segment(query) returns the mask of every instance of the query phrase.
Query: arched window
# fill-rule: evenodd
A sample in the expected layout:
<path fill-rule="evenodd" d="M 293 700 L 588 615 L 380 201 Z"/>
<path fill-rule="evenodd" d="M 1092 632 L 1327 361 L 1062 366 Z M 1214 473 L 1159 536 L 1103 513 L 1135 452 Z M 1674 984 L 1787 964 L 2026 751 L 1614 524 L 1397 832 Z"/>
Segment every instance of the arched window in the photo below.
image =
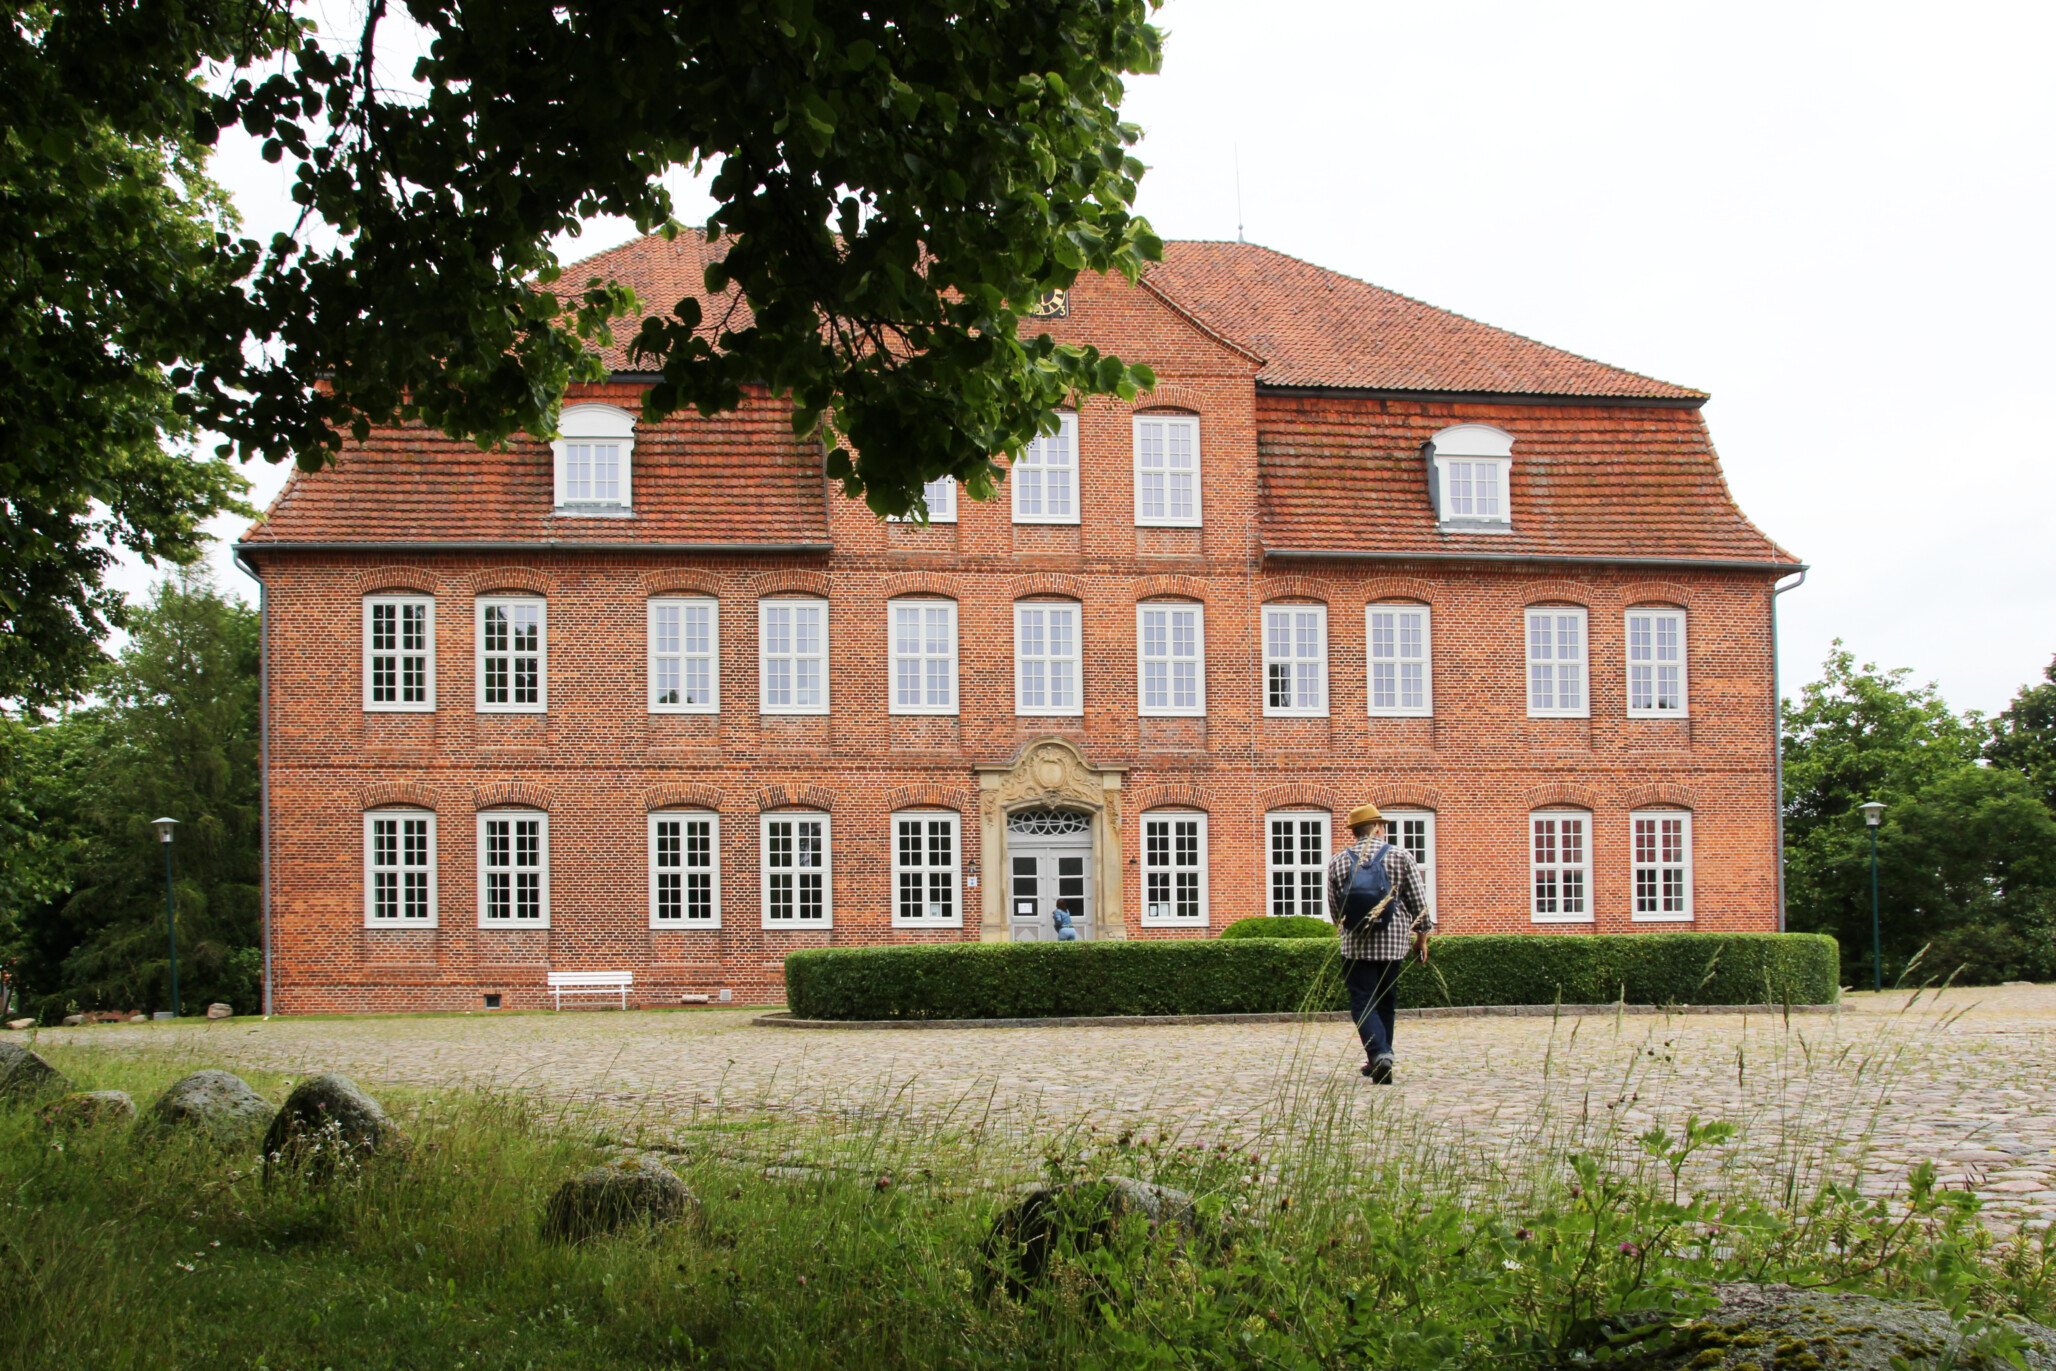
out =
<path fill-rule="evenodd" d="M 718 929 L 721 925 L 719 815 L 709 809 L 657 810 L 648 815 L 650 898 L 650 927 L 654 929 Z"/>
<path fill-rule="evenodd" d="M 552 443 L 555 467 L 555 503 L 560 514 L 628 514 L 631 507 L 631 455 L 633 446 L 634 418 L 628 412 L 610 405 L 585 404 L 566 407 L 559 420 L 560 437 Z"/>
<path fill-rule="evenodd" d="M 1144 896 L 1142 923 L 1146 926 L 1206 927 L 1208 923 L 1207 842 L 1207 814 L 1194 810 L 1157 809 L 1142 815 Z"/>
<path fill-rule="evenodd" d="M 1428 461 L 1429 485 L 1437 517 L 1445 528 L 1498 531 L 1510 528 L 1510 476 L 1512 435 L 1484 424 L 1462 424 L 1437 433 L 1424 448 Z"/>
<path fill-rule="evenodd" d="M 437 926 L 436 817 L 434 811 L 417 808 L 388 808 L 364 812 L 366 927 L 433 928 Z"/>
<path fill-rule="evenodd" d="M 1534 922 L 1591 922 L 1593 918 L 1591 888 L 1591 813 L 1582 809 L 1549 809 L 1530 813 L 1531 886 L 1531 916 Z"/>

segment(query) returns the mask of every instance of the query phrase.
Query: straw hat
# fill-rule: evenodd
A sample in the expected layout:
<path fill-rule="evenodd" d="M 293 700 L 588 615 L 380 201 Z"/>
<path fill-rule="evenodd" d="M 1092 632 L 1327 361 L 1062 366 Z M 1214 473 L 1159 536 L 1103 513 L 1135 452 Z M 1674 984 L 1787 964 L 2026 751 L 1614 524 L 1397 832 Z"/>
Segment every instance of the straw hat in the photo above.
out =
<path fill-rule="evenodd" d="M 1347 826 L 1352 830 L 1364 824 L 1383 821 L 1383 816 L 1374 803 L 1366 803 L 1352 810 L 1347 817 Z"/>

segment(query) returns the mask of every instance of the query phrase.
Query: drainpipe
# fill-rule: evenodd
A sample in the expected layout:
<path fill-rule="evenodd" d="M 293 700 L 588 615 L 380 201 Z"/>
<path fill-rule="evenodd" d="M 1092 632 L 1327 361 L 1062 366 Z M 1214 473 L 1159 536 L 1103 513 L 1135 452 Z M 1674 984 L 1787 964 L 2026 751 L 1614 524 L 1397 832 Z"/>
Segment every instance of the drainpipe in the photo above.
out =
<path fill-rule="evenodd" d="M 262 940 L 262 988 L 261 1013 L 268 1017 L 273 1011 L 273 992 L 270 860 L 272 827 L 269 794 L 268 586 L 238 546 L 233 553 L 234 564 L 258 583 L 260 606 L 260 910 Z"/>
<path fill-rule="evenodd" d="M 1773 686 L 1771 708 L 1774 769 L 1773 805 L 1776 829 L 1776 876 L 1777 932 L 1786 932 L 1785 816 L 1783 807 L 1782 706 L 1778 653 L 1777 596 L 1805 584 L 1807 568 L 1800 568 L 1798 579 L 1787 585 L 1774 585 L 1771 594 L 1770 639 L 1773 674 Z"/>

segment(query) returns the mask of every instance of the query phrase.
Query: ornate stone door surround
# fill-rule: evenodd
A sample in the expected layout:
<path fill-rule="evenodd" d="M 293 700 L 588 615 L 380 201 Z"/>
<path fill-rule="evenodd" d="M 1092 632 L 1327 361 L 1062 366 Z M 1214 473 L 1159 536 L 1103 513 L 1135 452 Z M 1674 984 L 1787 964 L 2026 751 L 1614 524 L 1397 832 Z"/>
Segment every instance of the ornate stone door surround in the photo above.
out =
<path fill-rule="evenodd" d="M 981 941 L 1007 942 L 1009 933 L 1005 902 L 1009 867 L 1007 816 L 1016 810 L 1054 806 L 1084 810 L 1093 816 L 1093 867 L 1097 901 L 1096 936 L 1104 940 L 1125 938 L 1121 833 L 1121 793 L 1126 766 L 1096 767 L 1068 740 L 1048 736 L 1026 744 L 1009 765 L 973 767 L 979 782 L 981 834 Z"/>

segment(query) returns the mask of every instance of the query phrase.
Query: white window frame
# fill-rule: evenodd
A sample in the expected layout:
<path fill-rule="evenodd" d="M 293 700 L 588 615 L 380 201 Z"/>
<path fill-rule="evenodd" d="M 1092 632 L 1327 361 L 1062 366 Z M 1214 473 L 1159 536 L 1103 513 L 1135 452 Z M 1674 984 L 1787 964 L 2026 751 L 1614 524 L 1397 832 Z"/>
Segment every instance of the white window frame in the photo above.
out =
<path fill-rule="evenodd" d="M 1680 809 L 1633 810 L 1630 815 L 1629 844 L 1631 914 L 1633 922 L 1691 922 L 1694 918 L 1694 890 L 1692 812 Z M 1677 822 L 1681 829 L 1682 861 L 1666 861 L 1662 848 L 1662 827 L 1665 822 Z M 1677 870 L 1682 883 L 1682 904 L 1680 909 L 1666 911 L 1661 907 L 1667 895 L 1663 888 L 1663 875 L 1667 869 Z M 1653 877 L 1656 908 L 1644 912 L 1643 876 L 1646 871 Z M 1654 861 L 1646 861 L 1642 842 L 1645 824 L 1654 827 Z"/>
<path fill-rule="evenodd" d="M 544 597 L 531 595 L 494 595 L 479 597 L 475 603 L 474 624 L 474 643 L 475 709 L 481 713 L 546 713 L 548 708 L 548 668 L 549 646 L 548 603 Z M 486 662 L 488 655 L 486 624 L 489 609 L 501 606 L 533 606 L 537 609 L 536 700 L 530 703 L 516 703 L 511 698 L 514 691 L 510 665 L 509 701 L 488 703 Z M 510 644 L 509 658 L 514 657 Z"/>
<path fill-rule="evenodd" d="M 954 599 L 930 596 L 900 598 L 887 601 L 886 625 L 888 665 L 887 681 L 888 713 L 895 715 L 948 716 L 958 714 L 960 678 L 958 605 Z M 938 610 L 946 619 L 946 652 L 933 652 L 930 618 Z M 916 616 L 916 652 L 904 653 L 900 617 L 909 611 Z M 946 699 L 939 703 L 931 701 L 933 669 L 939 665 L 947 671 Z M 901 671 L 910 665 L 915 673 L 915 702 L 903 701 Z"/>
<path fill-rule="evenodd" d="M 635 417 L 627 411 L 611 405 L 586 403 L 566 407 L 559 418 L 559 437 L 552 442 L 554 477 L 554 511 L 558 515 L 579 515 L 618 516 L 632 513 L 632 478 Z M 581 498 L 573 498 L 571 471 L 573 447 L 611 446 L 618 449 L 618 478 L 615 498 L 598 498 L 589 491 L 581 493 Z"/>
<path fill-rule="evenodd" d="M 1595 921 L 1594 905 L 1592 847 L 1593 814 L 1583 809 L 1550 809 L 1532 811 L 1528 814 L 1526 840 L 1528 845 L 1529 895 L 1531 923 L 1591 923 Z M 1544 869 L 1558 873 L 1557 900 L 1559 909 L 1545 913 L 1539 907 L 1537 877 Z M 1580 862 L 1570 864 L 1562 860 L 1562 821 L 1575 820 L 1581 825 Z M 1580 876 L 1583 910 L 1573 913 L 1563 912 L 1561 906 L 1566 901 L 1561 877 L 1564 872 L 1576 872 Z M 1538 824 L 1550 820 L 1558 825 L 1552 835 L 1554 860 L 1545 863 L 1538 860 Z"/>
<path fill-rule="evenodd" d="M 477 900 L 477 919 L 479 928 L 508 929 L 548 929 L 551 923 L 549 814 L 545 811 L 519 808 L 499 808 L 478 811 L 476 818 Z M 490 918 L 489 875 L 495 869 L 488 865 L 488 825 L 493 822 L 525 822 L 532 820 L 538 823 L 539 918 Z M 510 874 L 519 868 L 510 860 L 519 854 L 514 845 L 520 835 L 509 829 Z M 510 909 L 516 907 L 510 884 Z"/>
<path fill-rule="evenodd" d="M 1487 425 L 1466 423 L 1438 432 L 1429 442 L 1431 496 L 1437 518 L 1445 531 L 1509 532 L 1511 524 L 1510 480 L 1512 435 Z M 1496 491 L 1496 511 L 1481 513 L 1475 485 L 1482 468 L 1490 471 Z"/>
<path fill-rule="evenodd" d="M 365 595 L 362 604 L 362 707 L 365 712 L 433 712 L 436 707 L 435 599 L 429 596 L 401 594 Z M 412 702 L 399 699 L 388 701 L 375 700 L 374 656 L 380 656 L 374 650 L 375 607 L 390 607 L 394 610 L 396 629 L 403 624 L 409 608 L 421 611 L 424 631 L 423 648 L 420 653 L 408 653 L 399 643 L 390 655 L 396 659 L 395 673 L 405 672 L 401 661 L 410 656 L 423 656 L 425 699 Z M 395 679 L 395 692 L 405 689 L 400 680 Z"/>
<path fill-rule="evenodd" d="M 1432 614 L 1429 606 L 1415 602 L 1375 602 L 1365 605 L 1366 702 L 1369 717 L 1427 717 L 1433 715 L 1433 669 Z M 1417 664 L 1420 670 L 1420 700 L 1417 706 L 1405 705 L 1405 667 Z M 1420 620 L 1418 654 L 1406 656 L 1406 628 L 1398 616 L 1418 614 Z M 1379 666 L 1389 663 L 1393 669 L 1393 704 L 1379 705 Z M 1382 615 L 1393 615 L 1391 655 L 1378 656 L 1379 641 L 1377 619 Z"/>
<path fill-rule="evenodd" d="M 928 524 L 958 523 L 957 502 L 957 481 L 950 476 L 923 483 L 923 495 Z M 887 517 L 887 522 L 917 524 L 922 521 L 911 515 Z"/>
<path fill-rule="evenodd" d="M 713 714 L 720 711 L 720 605 L 718 599 L 695 596 L 657 596 L 647 601 L 646 628 L 646 676 L 648 709 L 650 713 Z M 703 658 L 707 669 L 708 700 L 701 702 L 684 702 L 686 663 Z M 673 609 L 680 611 L 678 652 L 660 652 L 659 611 Z M 686 651 L 691 641 L 686 635 L 687 614 L 698 608 L 707 611 L 707 649 L 705 653 Z M 679 675 L 678 688 L 682 703 L 663 703 L 659 701 L 662 660 L 676 661 Z"/>
<path fill-rule="evenodd" d="M 396 807 L 364 811 L 363 817 L 364 920 L 366 928 L 395 929 L 433 929 L 439 926 L 439 893 L 436 813 L 422 808 Z M 404 823 L 419 820 L 426 821 L 426 910 L 426 917 L 410 918 L 403 914 L 388 918 L 377 916 L 376 876 L 381 871 L 393 871 L 403 876 L 411 868 L 402 860 L 389 867 L 377 864 L 375 824 L 380 821 Z M 404 857 L 406 836 L 403 828 L 396 835 L 396 855 Z M 404 882 L 400 881 L 399 906 L 405 907 Z"/>
<path fill-rule="evenodd" d="M 1078 525 L 1081 499 L 1076 411 L 1059 411 L 1059 432 L 1055 435 L 1037 435 L 1010 464 L 1007 484 L 1011 489 L 1012 521 L 1016 524 Z M 1051 514 L 1047 476 L 1052 471 L 1065 473 L 1068 483 L 1068 510 Z M 1024 511 L 1024 504 L 1032 502 L 1034 509 Z"/>
<path fill-rule="evenodd" d="M 1208 815 L 1201 810 L 1153 809 L 1142 813 L 1142 915 L 1141 924 L 1150 927 L 1210 928 Z M 1150 898 L 1151 874 L 1160 871 L 1169 871 L 1170 907 L 1175 909 L 1179 902 L 1176 876 L 1180 870 L 1177 826 L 1196 821 L 1198 907 L 1197 918 L 1153 913 L 1161 905 L 1152 905 Z M 1159 863 L 1152 841 L 1152 829 L 1159 825 L 1168 825 L 1166 854 L 1172 859 L 1167 863 Z"/>
<path fill-rule="evenodd" d="M 833 842 L 832 817 L 829 812 L 820 810 L 789 809 L 763 812 L 759 817 L 759 870 L 761 925 L 766 930 L 828 929 L 834 924 Z M 820 824 L 822 900 L 822 915 L 816 921 L 798 917 L 773 919 L 773 896 L 772 829 L 776 824 L 815 822 Z M 796 874 L 801 869 L 795 865 L 791 870 Z M 797 907 L 797 889 L 795 885 L 795 911 Z"/>
<path fill-rule="evenodd" d="M 676 931 L 718 930 L 722 925 L 720 815 L 713 810 L 683 808 L 651 811 L 646 824 L 649 886 L 649 927 L 653 930 Z M 689 834 L 683 830 L 683 824 L 704 822 L 709 825 L 709 880 L 710 918 L 696 919 L 684 912 L 690 908 L 685 881 L 692 869 L 687 863 Z M 659 876 L 666 870 L 660 867 L 659 826 L 664 823 L 680 823 L 679 839 L 680 917 L 660 918 Z"/>
<path fill-rule="evenodd" d="M 1083 608 L 1081 602 L 1070 600 L 1022 600 L 1014 604 L 1014 641 L 1015 711 L 1017 716 L 1046 717 L 1075 717 L 1083 715 Z M 1033 657 L 1024 653 L 1024 612 L 1069 611 L 1072 621 L 1071 652 L 1065 656 L 1049 651 L 1048 622 L 1041 624 L 1043 651 Z M 1048 685 L 1051 664 L 1068 662 L 1071 668 L 1072 702 L 1064 706 L 1026 704 L 1026 663 L 1041 663 L 1044 668 L 1045 702 L 1052 693 Z"/>
<path fill-rule="evenodd" d="M 1270 917 L 1279 917 L 1276 883 L 1280 873 L 1293 873 L 1295 890 L 1303 889 L 1300 878 L 1308 872 L 1315 877 L 1314 917 L 1329 921 L 1326 876 L 1326 868 L 1333 855 L 1334 817 L 1327 810 L 1298 809 L 1271 811 L 1264 816 L 1264 885 L 1261 894 L 1263 911 Z M 1277 860 L 1275 824 L 1292 824 L 1293 861 L 1282 865 Z M 1310 863 L 1304 860 L 1303 837 L 1299 826 L 1310 823 L 1318 824 L 1317 861 Z M 1294 913 L 1302 913 L 1303 895 L 1295 895 Z"/>
<path fill-rule="evenodd" d="M 1643 605 L 1629 608 L 1624 614 L 1623 648 L 1628 717 L 1677 719 L 1689 717 L 1689 635 L 1688 614 L 1684 609 L 1665 605 Z M 1655 706 L 1660 674 L 1665 665 L 1676 669 L 1676 707 Z M 1656 620 L 1675 619 L 1675 656 L 1667 661 L 1660 656 L 1662 630 Z M 1650 672 L 1650 705 L 1637 707 L 1637 670 Z M 1637 619 L 1650 620 L 1647 630 L 1637 630 Z M 1638 632 L 1647 633 L 1648 643 L 1638 643 Z"/>
<path fill-rule="evenodd" d="M 758 600 L 758 643 L 759 711 L 761 715 L 827 715 L 830 709 L 829 653 L 830 649 L 830 603 L 826 598 L 807 596 L 781 596 Z M 773 610 L 816 606 L 820 613 L 819 652 L 812 655 L 796 651 L 798 644 L 789 637 L 786 641 L 794 650 L 776 654 L 771 652 L 772 642 L 767 628 Z M 796 667 L 803 661 L 814 660 L 818 674 L 818 703 L 797 703 L 799 688 L 795 675 L 790 690 L 796 702 L 770 703 L 772 675 L 770 668 L 774 658 L 781 658 Z"/>
<path fill-rule="evenodd" d="M 962 818 L 955 810 L 901 810 L 891 814 L 889 827 L 892 925 L 904 928 L 962 928 L 964 919 L 965 892 L 963 883 Z M 945 873 L 954 913 L 949 917 L 905 916 L 901 892 L 903 876 L 918 873 L 925 875 L 924 892 L 933 893 L 936 873 Z M 947 866 L 938 866 L 929 861 L 930 825 L 945 824 L 949 830 L 951 859 Z M 905 865 L 901 828 L 904 823 L 921 825 L 918 837 L 923 860 L 917 867 Z M 925 898 L 918 902 L 924 909 L 934 902 Z"/>
<path fill-rule="evenodd" d="M 1206 688 L 1207 666 L 1204 605 L 1195 601 L 1171 600 L 1149 600 L 1136 603 L 1137 709 L 1140 717 L 1198 717 L 1206 715 Z M 1193 650 L 1189 657 L 1177 655 L 1176 624 L 1169 616 L 1190 613 L 1193 617 Z M 1177 704 L 1177 666 L 1188 660 L 1192 663 L 1194 683 L 1192 704 Z M 1166 681 L 1165 704 L 1149 704 L 1150 668 L 1153 663 L 1161 663 Z M 1152 655 L 1148 621 L 1152 614 L 1165 614 L 1163 655 Z"/>
<path fill-rule="evenodd" d="M 1524 608 L 1521 628 L 1528 718 L 1590 718 L 1591 695 L 1589 613 L 1584 606 L 1531 605 Z M 1577 624 L 1578 648 L 1575 664 L 1558 654 L 1562 647 L 1562 619 L 1572 617 Z M 1568 707 L 1556 702 L 1562 699 L 1563 666 L 1574 665 L 1579 694 L 1577 705 Z M 1537 656 L 1536 622 L 1545 616 L 1549 621 L 1546 631 L 1550 656 Z M 1537 690 L 1539 670 L 1551 671 L 1552 690 L 1545 696 Z M 1546 698 L 1550 704 L 1537 703 Z"/>
<path fill-rule="evenodd" d="M 1202 526 L 1201 437 L 1199 417 L 1191 414 L 1150 413 L 1133 416 L 1134 521 L 1137 526 L 1196 527 Z M 1172 465 L 1174 434 L 1182 435 L 1189 452 L 1189 464 L 1182 468 Z M 1161 509 L 1149 512 L 1148 481 L 1153 477 L 1162 479 Z M 1162 444 L 1155 465 L 1146 461 L 1152 441 Z M 1184 500 L 1179 500 L 1179 476 L 1185 477 Z M 1152 429 L 1161 430 L 1155 435 L 1146 432 Z"/>
<path fill-rule="evenodd" d="M 1419 822 L 1422 826 L 1423 852 L 1413 852 L 1420 869 L 1427 894 L 1428 911 L 1432 917 L 1436 912 L 1437 871 L 1439 864 L 1436 811 L 1417 807 L 1395 806 L 1383 810 L 1387 823 L 1388 840 L 1398 846 L 1406 846 L 1401 822 Z"/>
<path fill-rule="evenodd" d="M 1284 603 L 1267 603 L 1260 606 L 1259 634 L 1263 665 L 1261 685 L 1264 714 L 1271 717 L 1327 717 L 1330 712 L 1328 658 L 1328 606 L 1324 604 Z M 1298 655 L 1301 627 L 1296 618 L 1288 618 L 1287 629 L 1291 646 L 1290 656 L 1273 656 L 1272 620 L 1274 615 L 1296 616 L 1310 613 L 1314 615 L 1318 644 L 1314 677 L 1317 699 L 1310 705 L 1297 703 L 1299 698 L 1298 673 L 1293 671 L 1292 699 L 1296 702 L 1288 706 L 1274 706 L 1271 685 L 1273 663 L 1296 665 L 1305 659 Z"/>

